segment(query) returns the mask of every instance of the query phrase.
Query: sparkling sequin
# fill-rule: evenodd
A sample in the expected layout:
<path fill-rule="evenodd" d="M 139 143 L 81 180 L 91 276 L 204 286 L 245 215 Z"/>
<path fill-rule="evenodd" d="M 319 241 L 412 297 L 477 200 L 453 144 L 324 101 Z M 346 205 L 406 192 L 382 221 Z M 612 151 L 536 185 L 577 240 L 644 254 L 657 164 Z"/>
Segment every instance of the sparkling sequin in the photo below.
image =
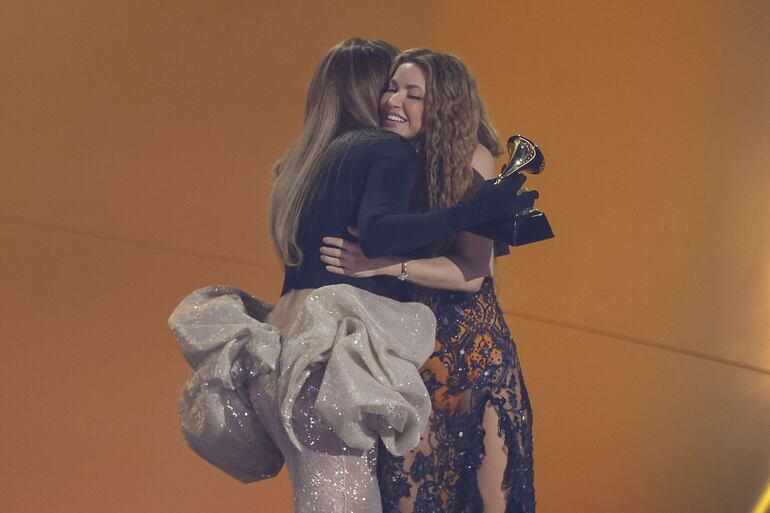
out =
<path fill-rule="evenodd" d="M 225 287 L 208 287 L 194 292 L 186 297 L 169 317 L 169 325 L 176 336 L 183 354 L 192 369 L 179 402 L 179 418 L 183 434 L 190 447 L 205 459 L 243 482 L 249 482 L 274 476 L 284 464 L 283 457 L 255 416 L 249 414 L 252 405 L 246 400 L 248 383 L 254 375 L 264 374 L 275 368 L 280 350 L 279 337 L 255 319 L 267 315 L 271 307 L 257 301 L 239 290 Z"/>
<path fill-rule="evenodd" d="M 485 431 L 482 424 L 485 409 L 490 406 L 498 418 L 497 436 L 505 447 L 505 457 L 497 460 L 500 464 L 493 473 L 500 477 L 507 512 L 532 513 L 536 510 L 533 476 L 533 446 L 531 409 L 515 346 L 496 299 L 492 281 L 487 279 L 478 293 L 470 294 L 446 292 L 437 294 L 434 311 L 437 318 L 437 340 L 434 352 L 421 370 L 423 380 L 432 398 L 433 411 L 424 438 L 415 450 L 403 456 L 394 456 L 386 451 L 379 451 L 378 464 L 384 513 L 422 512 L 459 513 L 483 513 L 483 502 L 477 479 L 479 469 L 487 463 L 484 445 Z"/>
<path fill-rule="evenodd" d="M 278 472 L 285 459 L 292 482 L 295 513 L 325 512 L 380 513 L 381 503 L 376 477 L 377 438 L 395 454 L 403 454 L 418 444 L 420 432 L 425 428 L 430 410 L 430 397 L 417 370 L 431 353 L 434 344 L 435 316 L 424 305 L 400 303 L 347 285 L 334 285 L 320 288 L 307 297 L 293 324 L 283 337 L 275 326 L 264 323 L 271 307 L 232 287 L 206 287 L 191 294 L 176 308 L 169 321 L 186 359 L 193 369 L 180 402 L 180 419 L 187 441 L 196 452 L 221 469 L 245 482 L 267 478 Z"/>

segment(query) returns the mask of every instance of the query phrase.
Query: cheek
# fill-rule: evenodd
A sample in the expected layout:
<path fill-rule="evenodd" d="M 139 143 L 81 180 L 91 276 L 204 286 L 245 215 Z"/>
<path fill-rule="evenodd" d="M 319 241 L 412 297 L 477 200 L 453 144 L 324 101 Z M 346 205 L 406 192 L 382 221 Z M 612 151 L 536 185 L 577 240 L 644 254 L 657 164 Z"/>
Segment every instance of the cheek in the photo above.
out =
<path fill-rule="evenodd" d="M 414 115 L 413 119 L 415 120 L 414 123 L 417 127 L 421 129 L 423 124 L 423 120 L 424 108 L 422 104 L 420 105 L 415 107 L 413 114 Z"/>
<path fill-rule="evenodd" d="M 379 108 L 381 112 L 385 107 L 391 95 L 387 93 L 383 93 L 380 97 L 379 102 Z"/>

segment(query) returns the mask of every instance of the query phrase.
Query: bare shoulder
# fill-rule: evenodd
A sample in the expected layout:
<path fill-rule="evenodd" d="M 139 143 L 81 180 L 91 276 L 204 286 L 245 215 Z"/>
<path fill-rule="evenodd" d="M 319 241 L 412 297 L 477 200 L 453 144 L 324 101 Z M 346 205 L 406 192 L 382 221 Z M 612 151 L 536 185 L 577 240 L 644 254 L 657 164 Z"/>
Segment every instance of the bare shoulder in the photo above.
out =
<path fill-rule="evenodd" d="M 485 179 L 491 179 L 496 177 L 495 165 L 494 158 L 489 150 L 481 144 L 478 144 L 473 154 L 471 162 L 471 167 L 475 170 Z"/>

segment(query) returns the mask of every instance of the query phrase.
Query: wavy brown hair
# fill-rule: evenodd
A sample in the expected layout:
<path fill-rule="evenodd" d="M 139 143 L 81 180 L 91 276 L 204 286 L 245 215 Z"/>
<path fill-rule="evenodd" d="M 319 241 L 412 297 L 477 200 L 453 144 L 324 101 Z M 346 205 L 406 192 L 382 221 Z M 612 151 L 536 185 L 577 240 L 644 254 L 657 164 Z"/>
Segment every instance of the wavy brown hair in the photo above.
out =
<path fill-rule="evenodd" d="M 297 235 L 302 218 L 326 178 L 324 174 L 325 165 L 333 156 L 341 154 L 356 141 L 356 129 L 379 126 L 378 100 L 384 89 L 392 60 L 399 50 L 384 41 L 353 38 L 346 40 L 331 48 L 315 69 L 307 94 L 304 126 L 299 137 L 273 168 L 273 185 L 268 208 L 268 221 L 272 240 L 284 265 L 293 266 L 300 265 L 304 256 L 297 242 Z"/>
<path fill-rule="evenodd" d="M 431 211 L 455 205 L 469 190 L 473 182 L 473 171 L 470 164 L 476 145 L 483 144 L 495 157 L 503 152 L 500 139 L 486 112 L 474 78 L 462 61 L 451 54 L 441 53 L 424 48 L 406 50 L 397 56 L 391 69 L 391 77 L 401 64 L 412 63 L 419 67 L 425 77 L 426 90 L 421 132 L 414 142 L 424 162 L 424 172 L 422 181 L 415 190 L 415 203 L 420 210 Z M 445 254 L 451 245 L 451 240 L 435 244 L 431 249 L 432 255 Z"/>

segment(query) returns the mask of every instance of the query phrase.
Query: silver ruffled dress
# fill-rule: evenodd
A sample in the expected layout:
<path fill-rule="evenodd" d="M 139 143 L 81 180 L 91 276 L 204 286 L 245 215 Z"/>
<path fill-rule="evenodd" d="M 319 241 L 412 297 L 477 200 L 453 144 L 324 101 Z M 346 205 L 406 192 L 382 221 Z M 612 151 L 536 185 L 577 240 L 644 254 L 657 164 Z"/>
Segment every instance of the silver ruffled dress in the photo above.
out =
<path fill-rule="evenodd" d="M 285 461 L 292 481 L 295 513 L 328 512 L 379 513 L 380 500 L 375 471 L 376 444 L 378 436 L 391 454 L 402 455 L 416 446 L 431 414 L 431 402 L 418 370 L 433 351 L 435 340 L 435 317 L 428 307 L 415 303 L 400 303 L 342 283 L 315 289 L 304 301 L 286 334 L 266 322 L 273 306 L 257 300 L 238 288 L 212 285 L 192 292 L 178 305 L 168 320 L 183 353 L 192 369 L 179 402 L 180 425 L 189 447 L 209 462 L 245 483 L 276 476 Z"/>

